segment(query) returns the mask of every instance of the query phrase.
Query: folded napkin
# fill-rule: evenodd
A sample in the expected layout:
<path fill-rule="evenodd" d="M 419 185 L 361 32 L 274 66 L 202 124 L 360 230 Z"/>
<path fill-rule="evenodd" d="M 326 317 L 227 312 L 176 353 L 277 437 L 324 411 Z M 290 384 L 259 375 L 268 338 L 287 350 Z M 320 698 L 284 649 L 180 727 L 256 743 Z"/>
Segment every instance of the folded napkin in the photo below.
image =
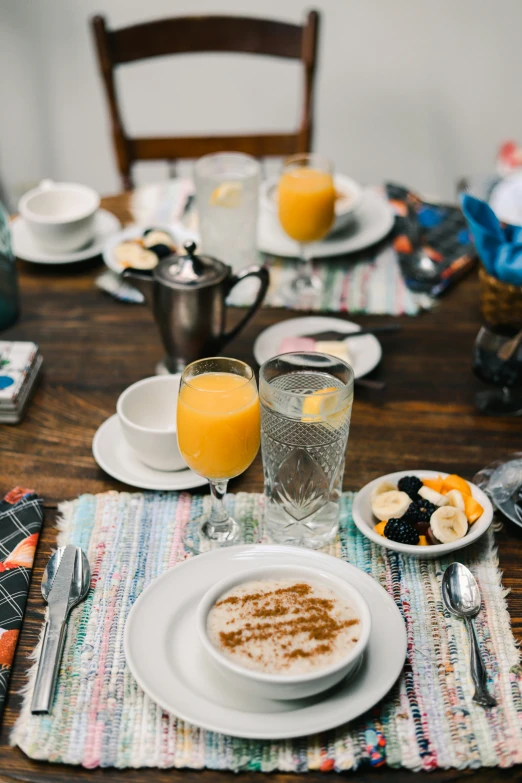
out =
<path fill-rule="evenodd" d="M 506 283 L 517 285 L 522 285 L 522 226 L 505 225 L 500 222 L 491 208 L 486 202 L 466 193 L 461 196 L 462 208 L 475 244 L 478 255 L 487 271 L 491 275 Z"/>
<path fill-rule="evenodd" d="M 24 613 L 33 562 L 43 517 L 43 501 L 31 490 L 16 487 L 0 501 L 0 719 L 2 714 L 12 662 Z"/>

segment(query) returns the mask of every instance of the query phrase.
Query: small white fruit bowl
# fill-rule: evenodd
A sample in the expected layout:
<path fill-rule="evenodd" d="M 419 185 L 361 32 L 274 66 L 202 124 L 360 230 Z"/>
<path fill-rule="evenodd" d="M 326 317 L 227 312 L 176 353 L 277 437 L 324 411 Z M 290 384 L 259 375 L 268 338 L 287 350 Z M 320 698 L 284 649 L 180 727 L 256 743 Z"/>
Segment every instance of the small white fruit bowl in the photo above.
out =
<path fill-rule="evenodd" d="M 353 503 L 352 513 L 354 522 L 360 532 L 373 542 L 383 547 L 420 559 L 435 559 L 468 546 L 478 540 L 488 529 L 493 519 L 493 507 L 488 497 L 479 487 L 468 481 L 472 496 L 484 509 L 483 515 L 470 526 L 466 535 L 455 542 L 425 546 L 398 543 L 390 540 L 374 531 L 374 526 L 378 522 L 372 513 L 371 504 L 371 494 L 381 482 L 388 481 L 396 485 L 403 476 L 416 476 L 420 479 L 436 478 L 440 475 L 444 478 L 449 474 L 443 471 L 421 470 L 410 470 L 391 473 L 380 477 L 370 482 L 359 491 Z"/>
<path fill-rule="evenodd" d="M 367 603 L 358 590 L 348 582 L 321 569 L 304 566 L 280 566 L 261 567 L 227 577 L 210 588 L 202 598 L 197 611 L 197 623 L 199 638 L 210 662 L 231 685 L 254 696 L 282 701 L 305 698 L 329 689 L 349 675 L 357 672 L 363 654 L 368 644 L 371 627 L 371 615 Z M 287 675 L 280 673 L 268 673 L 244 667 L 223 654 L 210 640 L 207 629 L 208 614 L 213 606 L 225 593 L 243 583 L 257 580 L 289 578 L 323 584 L 342 597 L 347 599 L 355 609 L 360 621 L 360 635 L 358 641 L 341 659 L 329 666 L 301 674 Z"/>

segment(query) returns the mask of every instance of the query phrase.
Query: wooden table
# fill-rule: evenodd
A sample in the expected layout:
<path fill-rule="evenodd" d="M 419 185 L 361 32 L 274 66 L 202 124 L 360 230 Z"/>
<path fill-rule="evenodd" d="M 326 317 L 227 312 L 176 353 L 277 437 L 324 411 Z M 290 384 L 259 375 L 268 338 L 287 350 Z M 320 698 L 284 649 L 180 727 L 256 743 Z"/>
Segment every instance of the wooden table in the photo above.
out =
<path fill-rule="evenodd" d="M 26 678 L 27 656 L 36 643 L 43 616 L 39 587 L 42 571 L 55 541 L 54 519 L 57 502 L 88 492 L 127 488 L 99 470 L 91 454 L 92 437 L 101 423 L 115 411 L 116 398 L 126 386 L 154 372 L 155 363 L 163 356 L 158 334 L 149 311 L 145 307 L 118 303 L 95 288 L 93 281 L 102 268 L 98 260 L 56 269 L 20 263 L 22 312 L 20 320 L 4 337 L 38 341 L 45 361 L 45 374 L 23 424 L 16 426 L 2 425 L 0 438 L 1 492 L 19 484 L 37 489 L 45 498 L 47 510 L 0 737 L 0 783 L 13 780 L 36 781 L 110 780 L 158 783 L 193 780 L 215 783 L 231 779 L 231 774 L 210 771 L 90 770 L 30 761 L 17 748 L 8 748 L 8 736 L 21 704 L 18 693 Z M 471 478 L 480 467 L 522 446 L 522 419 L 482 417 L 474 409 L 474 394 L 480 384 L 472 376 L 470 354 L 479 323 L 477 278 L 471 275 L 430 313 L 417 318 L 400 318 L 402 332 L 381 338 L 385 356 L 372 377 L 387 380 L 387 389 L 381 393 L 357 388 L 343 488 L 355 490 L 376 476 L 399 469 L 429 468 L 449 470 Z M 508 524 L 497 537 L 505 586 L 512 589 L 508 599 L 515 635 L 522 642 L 522 532 Z M 252 345 L 257 334 L 269 325 L 294 314 L 265 308 L 229 347 L 229 353 L 253 364 Z M 508 771 L 490 770 L 430 773 L 429 781 L 449 781 L 462 776 L 474 781 L 522 780 L 520 767 Z M 358 781 L 418 781 L 424 776 L 386 769 L 359 771 L 352 777 Z M 232 490 L 262 491 L 262 469 L 259 457 L 245 475 L 232 483 Z M 128 195 L 105 199 L 103 204 L 126 222 L 130 219 Z M 260 773 L 239 773 L 233 781 L 262 781 Z M 361 317 L 356 320 L 367 326 L 383 322 L 379 317 Z M 300 776 L 304 783 L 325 778 L 320 772 Z M 297 776 L 270 775 L 279 783 Z M 241 313 L 232 311 L 232 321 Z"/>

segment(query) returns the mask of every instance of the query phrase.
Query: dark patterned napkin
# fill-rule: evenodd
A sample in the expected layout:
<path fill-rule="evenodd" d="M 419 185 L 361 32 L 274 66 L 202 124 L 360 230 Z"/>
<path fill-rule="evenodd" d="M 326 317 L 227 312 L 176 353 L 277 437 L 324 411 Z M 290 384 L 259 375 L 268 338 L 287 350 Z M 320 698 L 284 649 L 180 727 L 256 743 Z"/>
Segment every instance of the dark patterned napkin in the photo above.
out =
<path fill-rule="evenodd" d="M 427 293 L 433 297 L 439 296 L 464 276 L 475 265 L 476 255 L 465 218 L 460 207 L 436 204 L 425 201 L 413 192 L 399 185 L 388 183 L 385 190 L 396 215 L 395 227 L 392 236 L 393 246 L 397 253 L 406 284 L 411 290 Z M 418 264 L 419 256 L 425 258 L 424 264 Z"/>
<path fill-rule="evenodd" d="M 43 519 L 43 501 L 31 490 L 16 487 L 0 501 L 0 720 L 2 714 L 11 667 L 25 608 L 34 557 Z"/>

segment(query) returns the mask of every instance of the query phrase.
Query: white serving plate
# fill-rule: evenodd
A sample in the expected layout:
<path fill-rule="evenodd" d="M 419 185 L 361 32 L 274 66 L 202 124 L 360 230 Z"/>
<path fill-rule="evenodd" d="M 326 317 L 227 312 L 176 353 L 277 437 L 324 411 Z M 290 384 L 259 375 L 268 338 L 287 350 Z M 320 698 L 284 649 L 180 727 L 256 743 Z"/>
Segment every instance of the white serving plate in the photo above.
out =
<path fill-rule="evenodd" d="M 355 180 L 342 174 L 334 174 L 334 184 L 337 191 L 344 194 L 344 198 L 337 199 L 335 203 L 335 215 L 334 224 L 329 235 L 333 234 L 349 225 L 352 221 L 363 199 L 363 189 Z M 260 187 L 260 197 L 261 207 L 270 211 L 275 215 L 277 214 L 277 193 L 278 177 L 272 177 L 262 183 Z"/>
<path fill-rule="evenodd" d="M 348 225 L 335 231 L 323 240 L 313 244 L 312 254 L 314 259 L 325 258 L 352 253 L 372 246 L 384 238 L 391 230 L 394 224 L 395 217 L 392 209 L 385 197 L 372 188 L 365 188 L 363 192 L 362 201 Z M 277 215 L 273 210 L 261 205 L 258 227 L 258 249 L 265 253 L 281 257 L 297 257 L 300 251 L 299 245 L 287 236 L 280 225 Z"/>
<path fill-rule="evenodd" d="M 208 730 L 234 736 L 258 739 L 285 739 L 328 730 L 355 719 L 380 701 L 394 684 L 403 667 L 406 653 L 406 633 L 404 621 L 393 599 L 372 577 L 338 558 L 303 548 L 274 545 L 266 545 L 229 547 L 206 553 L 180 563 L 152 582 L 139 597 L 129 613 L 124 634 L 124 647 L 127 663 L 138 684 L 150 698 L 168 712 L 190 723 Z M 301 565 L 319 569 L 345 580 L 359 591 L 367 603 L 371 614 L 371 631 L 367 649 L 358 672 L 325 693 L 299 700 L 283 701 L 253 697 L 221 677 L 200 643 L 197 624 L 197 608 L 206 591 L 225 576 L 242 573 L 248 574 L 253 568 L 274 565 Z"/>
<path fill-rule="evenodd" d="M 360 532 L 373 542 L 385 548 L 405 554 L 420 559 L 432 559 L 440 557 L 466 547 L 478 540 L 488 529 L 493 519 L 493 507 L 488 497 L 479 487 L 468 481 L 473 496 L 484 509 L 482 516 L 471 525 L 467 535 L 453 543 L 432 545 L 425 547 L 394 542 L 374 532 L 374 526 L 377 522 L 371 510 L 371 493 L 378 484 L 384 481 L 389 481 L 396 484 L 402 477 L 412 475 L 421 478 L 436 478 L 440 475 L 444 478 L 449 474 L 443 471 L 423 470 L 410 470 L 391 473 L 380 477 L 368 483 L 357 494 L 352 507 L 353 520 Z"/>

